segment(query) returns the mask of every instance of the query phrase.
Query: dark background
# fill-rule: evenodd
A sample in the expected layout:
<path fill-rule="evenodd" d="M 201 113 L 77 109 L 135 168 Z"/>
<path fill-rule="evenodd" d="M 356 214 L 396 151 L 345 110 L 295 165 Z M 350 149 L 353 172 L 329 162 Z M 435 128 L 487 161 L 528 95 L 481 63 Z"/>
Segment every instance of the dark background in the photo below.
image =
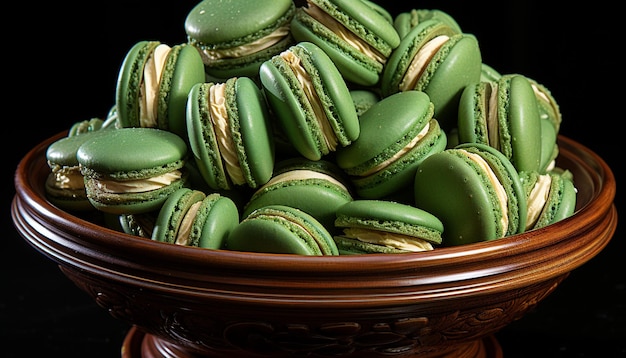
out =
<path fill-rule="evenodd" d="M 22 356 L 63 355 L 67 357 L 117 357 L 129 326 L 116 320 L 62 275 L 54 263 L 29 246 L 17 233 L 12 224 L 9 212 L 10 201 L 14 195 L 13 174 L 19 160 L 34 145 L 76 122 L 95 117 L 104 117 L 113 103 L 117 73 L 126 51 L 138 40 L 155 39 L 171 45 L 186 41 L 183 25 L 186 14 L 196 3 L 192 1 L 160 2 L 114 0 L 67 5 L 56 2 L 19 2 L 12 12 L 4 11 L 5 18 L 14 16 L 16 21 L 3 31 L 3 83 L 5 91 L 3 123 L 9 127 L 9 138 L 3 141 L 3 153 L 10 155 L 3 173 L 3 222 L 6 227 L 1 261 L 2 289 L 0 304 L 0 345 L 16 349 Z M 586 145 L 605 159 L 612 168 L 618 180 L 616 203 L 620 211 L 623 207 L 621 157 L 624 151 L 616 148 L 623 143 L 619 126 L 624 119 L 624 59 L 618 50 L 623 33 L 619 12 L 605 1 L 590 2 L 581 6 L 558 7 L 539 1 L 476 2 L 460 1 L 410 1 L 386 6 L 393 15 L 412 8 L 440 9 L 452 14 L 465 32 L 472 33 L 478 38 L 484 61 L 502 73 L 521 73 L 546 85 L 559 102 L 563 116 L 561 133 Z M 608 247 L 586 264 L 578 268 L 548 297 L 535 309 L 497 334 L 506 358 L 533 357 L 626 357 L 626 290 L 623 230 L 620 226 Z"/>

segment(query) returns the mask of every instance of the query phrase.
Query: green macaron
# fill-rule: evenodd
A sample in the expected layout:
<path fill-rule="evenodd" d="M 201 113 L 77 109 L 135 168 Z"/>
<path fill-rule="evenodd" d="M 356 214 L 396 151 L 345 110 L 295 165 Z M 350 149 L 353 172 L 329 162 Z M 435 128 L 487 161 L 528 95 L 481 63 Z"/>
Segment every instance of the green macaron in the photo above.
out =
<path fill-rule="evenodd" d="M 339 255 L 338 250 L 332 236 L 324 226 L 312 216 L 299 209 L 283 205 L 269 205 L 255 210 L 243 219 L 231 232 L 226 241 L 226 249 L 237 251 L 272 253 L 293 254 L 316 256 L 327 255 Z"/>
<path fill-rule="evenodd" d="M 339 207 L 353 199 L 348 180 L 334 163 L 326 160 L 312 161 L 301 158 L 294 158 L 277 163 L 275 173 L 270 181 L 253 193 L 246 205 L 243 212 L 243 216 L 247 216 L 253 211 L 266 205 L 284 205 L 298 208 L 314 217 L 332 233 L 334 229 L 335 212 Z"/>
<path fill-rule="evenodd" d="M 239 213 L 235 204 L 232 200 L 217 193 L 206 194 L 198 190 L 187 188 L 181 188 L 170 195 L 159 211 L 151 238 L 157 241 L 180 245 L 214 249 L 222 249 L 228 236 L 234 227 L 239 224 Z"/>
<path fill-rule="evenodd" d="M 559 173 L 561 172 L 551 172 L 543 174 L 525 171 L 520 173 L 520 179 L 526 192 L 528 212 L 526 223 L 526 230 L 531 230 L 547 226 L 571 216 L 575 212 L 577 191 L 571 176 L 571 172 Z"/>
<path fill-rule="evenodd" d="M 85 187 L 88 199 L 99 210 L 115 214 L 132 214 L 158 210 L 172 192 L 186 185 L 187 176 L 183 168 L 187 157 L 187 145 L 183 139 L 171 132 L 154 128 L 133 127 L 98 131 L 96 136 L 85 142 L 79 147 L 76 155 L 85 181 Z M 83 134 L 75 138 L 87 135 Z"/>
<path fill-rule="evenodd" d="M 470 84 L 464 89 L 459 103 L 458 114 L 458 124 L 459 142 L 464 143 L 481 143 L 489 145 L 502 152 L 511 161 L 518 171 L 526 171 L 539 170 L 542 163 L 542 141 L 541 125 L 537 100 L 531 84 L 525 76 L 519 75 L 503 75 L 497 81 L 477 82 Z"/>
<path fill-rule="evenodd" d="M 259 75 L 264 92 L 282 131 L 299 153 L 307 159 L 317 160 L 326 155 L 350 144 L 359 136 L 360 130 L 358 117 L 346 83 L 333 62 L 321 48 L 311 42 L 301 42 L 262 64 Z"/>
<path fill-rule="evenodd" d="M 144 127 L 155 128 L 172 131 L 184 139 L 186 138 L 185 119 L 185 109 L 188 92 L 194 84 L 204 82 L 205 78 L 204 67 L 200 55 L 194 47 L 183 44 L 169 46 L 158 41 L 139 41 L 128 51 L 119 71 L 116 90 L 116 101 L 117 121 L 119 127 Z"/>
<path fill-rule="evenodd" d="M 552 170 L 556 165 L 556 160 L 559 154 L 558 137 L 557 130 L 551 121 L 544 118 L 540 120 L 541 124 L 541 157 L 539 169 L 539 173 L 546 173 Z"/>
<path fill-rule="evenodd" d="M 546 86 L 531 78 L 527 77 L 535 93 L 539 106 L 539 112 L 540 118 L 549 121 L 554 126 L 557 133 L 559 132 L 562 121 L 562 116 L 559 105 L 552 93 Z"/>
<path fill-rule="evenodd" d="M 435 216 L 423 210 L 413 206 L 391 201 L 358 199 L 345 204 L 337 209 L 335 225 L 343 230 L 342 234 L 333 237 L 341 254 L 374 253 L 392 253 L 413 252 L 433 250 L 434 246 L 442 243 L 443 223 Z"/>
<path fill-rule="evenodd" d="M 381 97 L 379 93 L 372 89 L 354 89 L 349 91 L 357 113 L 359 117 L 365 112 L 374 104 L 381 100 Z"/>
<path fill-rule="evenodd" d="M 423 160 L 432 154 L 445 149 L 447 141 L 446 134 L 442 131 L 433 115 L 433 106 L 428 95 L 420 91 L 407 91 L 394 94 L 383 99 L 372 105 L 360 118 L 361 134 L 351 145 L 337 151 L 335 158 L 337 165 L 349 175 L 358 196 L 368 199 L 379 199 L 402 190 L 411 190 L 416 169 Z"/>
<path fill-rule="evenodd" d="M 244 186 L 255 188 L 267 182 L 272 175 L 275 157 L 273 135 L 265 99 L 261 90 L 253 80 L 247 77 L 233 77 L 222 83 L 207 82 L 194 85 L 188 94 L 187 119 L 188 141 L 199 171 L 209 186 L 216 190 Z"/>
<path fill-rule="evenodd" d="M 48 146 L 46 152 L 46 157 L 47 163 L 51 170 L 45 183 L 45 187 L 46 198 L 52 203 L 62 209 L 70 211 L 79 211 L 94 210 L 93 206 L 87 197 L 83 175 L 82 175 L 77 157 L 77 153 L 80 146 L 94 137 L 101 134 L 97 130 L 92 131 L 78 132 L 70 132 L 70 134 L 55 141 Z"/>
<path fill-rule="evenodd" d="M 345 0 L 308 0 L 306 6 L 299 7 L 291 23 L 291 31 L 295 39 L 300 42 L 311 42 L 316 44 L 332 59 L 339 71 L 348 82 L 365 86 L 372 86 L 378 83 L 387 59 L 393 50 L 398 46 L 400 39 L 387 14 L 379 10 L 368 2 Z"/>
<path fill-rule="evenodd" d="M 428 94 L 435 107 L 435 116 L 443 129 L 447 131 L 456 126 L 459 99 L 462 91 L 468 85 L 480 80 L 482 60 L 481 53 L 476 37 L 471 34 L 460 33 L 445 22 L 434 19 L 430 19 L 418 24 L 403 37 L 399 46 L 394 50 L 387 63 L 381 78 L 381 90 L 383 97 L 400 91 L 415 90 L 423 91 Z"/>
<path fill-rule="evenodd" d="M 130 235 L 150 239 L 152 234 L 158 212 L 159 211 L 150 211 L 150 212 L 135 214 L 116 214 L 105 212 L 102 213 L 102 222 L 104 226 L 110 229 Z"/>
<path fill-rule="evenodd" d="M 462 32 L 461 28 L 455 19 L 450 14 L 439 9 L 412 9 L 400 13 L 393 19 L 393 24 L 400 37 L 401 38 L 405 37 L 412 29 L 422 22 L 432 19 L 444 22 L 445 23 L 456 31 L 460 33 Z"/>
<path fill-rule="evenodd" d="M 517 171 L 512 164 L 502 153 L 487 145 L 465 143 L 432 155 L 422 162 L 415 175 L 414 188 L 415 206 L 431 213 L 440 219 L 444 226 L 443 240 L 445 245 L 452 246 L 496 239 L 523 232 L 525 229 L 527 206 L 523 187 Z"/>
<path fill-rule="evenodd" d="M 203 0 L 196 4 L 188 13 L 184 23 L 184 29 L 187 35 L 188 43 L 197 48 L 205 65 L 206 74 L 216 79 L 225 79 L 242 76 L 256 78 L 260 64 L 275 55 L 281 52 L 294 43 L 290 31 L 290 23 L 295 11 L 295 4 L 290 0 L 258 0 L 254 1 L 240 0 Z"/>
<path fill-rule="evenodd" d="M 481 82 L 498 81 L 502 75 L 495 69 L 491 66 L 485 63 L 484 62 L 481 66 L 481 75 L 480 80 Z"/>

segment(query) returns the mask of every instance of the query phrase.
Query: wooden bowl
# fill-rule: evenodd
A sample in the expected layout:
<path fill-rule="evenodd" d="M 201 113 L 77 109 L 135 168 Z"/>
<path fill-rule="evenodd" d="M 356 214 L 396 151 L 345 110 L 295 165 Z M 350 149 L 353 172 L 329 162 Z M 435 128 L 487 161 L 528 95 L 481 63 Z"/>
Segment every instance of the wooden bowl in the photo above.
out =
<path fill-rule="evenodd" d="M 64 274 L 115 318 L 132 324 L 122 348 L 122 357 L 244 357 L 305 355 L 317 357 L 502 357 L 501 349 L 493 334 L 522 316 L 553 291 L 572 271 L 594 257 L 608 244 L 616 229 L 617 213 L 613 202 L 616 188 L 614 175 L 603 159 L 584 146 L 566 137 L 559 137 L 560 154 L 557 165 L 573 172 L 578 191 L 577 208 L 574 215 L 553 225 L 502 239 L 417 253 L 324 257 L 220 251 L 166 244 L 110 230 L 87 218 L 81 218 L 60 210 L 45 199 L 44 182 L 49 170 L 44 159 L 47 145 L 66 134 L 61 133 L 41 143 L 24 156 L 15 173 L 16 194 L 11 207 L 14 224 L 25 240 L 41 253 L 57 263 Z"/>

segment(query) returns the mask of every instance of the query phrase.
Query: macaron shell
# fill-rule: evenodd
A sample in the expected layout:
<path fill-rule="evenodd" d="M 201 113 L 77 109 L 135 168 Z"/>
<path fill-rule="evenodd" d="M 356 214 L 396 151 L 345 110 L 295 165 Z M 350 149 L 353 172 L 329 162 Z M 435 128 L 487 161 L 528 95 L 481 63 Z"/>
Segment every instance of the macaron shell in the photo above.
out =
<path fill-rule="evenodd" d="M 520 178 L 519 173 L 511 162 L 500 152 L 494 148 L 483 144 L 474 144 L 464 143 L 456 146 L 457 149 L 464 149 L 471 153 L 479 154 L 488 164 L 502 186 L 506 192 L 507 198 L 508 222 L 509 220 L 508 228 L 504 236 L 525 232 L 526 221 L 527 203 L 525 199 L 525 190 Z"/>
<path fill-rule="evenodd" d="M 414 57 L 422 46 L 430 40 L 440 35 L 445 35 L 451 37 L 455 34 L 454 30 L 444 23 L 434 20 L 429 20 L 418 24 L 407 33 L 401 40 L 398 46 L 389 57 L 383 71 L 380 84 L 381 94 L 385 97 L 390 95 L 399 91 L 399 86 Z"/>
<path fill-rule="evenodd" d="M 390 201 L 380 200 L 375 200 L 357 199 L 345 204 L 338 209 L 337 208 L 335 224 L 339 227 L 343 227 L 370 229 L 416 237 L 439 245 L 443 241 L 440 235 L 444 230 L 443 223 L 435 216 L 428 212 L 413 206 Z"/>
<path fill-rule="evenodd" d="M 46 151 L 46 159 L 51 171 L 45 185 L 46 198 L 53 204 L 64 210 L 73 211 L 83 211 L 94 210 L 94 207 L 88 199 L 84 185 L 84 180 L 80 180 L 83 185 L 79 188 L 60 188 L 55 185 L 57 180 L 56 172 L 70 170 L 75 170 L 77 175 L 82 175 L 80 172 L 78 159 L 76 154 L 80 146 L 94 136 L 99 135 L 99 131 L 97 130 L 67 136 L 59 139 L 49 145 Z"/>
<path fill-rule="evenodd" d="M 183 167 L 187 154 L 187 146 L 181 137 L 171 132 L 154 128 L 138 128 L 123 128 L 98 132 L 100 135 L 93 136 L 87 141 L 81 145 L 77 152 L 77 157 L 79 162 L 87 172 L 92 172 L 96 175 L 106 175 L 121 179 L 135 179 L 146 178 L 165 173 Z"/>
<path fill-rule="evenodd" d="M 539 171 L 542 161 L 541 125 L 537 101 L 530 83 L 525 77 L 517 75 L 511 76 L 505 76 L 498 83 L 499 98 L 498 111 L 500 126 L 508 126 L 509 138 L 501 138 L 500 149 L 511 161 L 518 171 Z"/>
<path fill-rule="evenodd" d="M 337 164 L 349 175 L 358 195 L 364 198 L 373 199 L 381 198 L 406 188 L 411 189 L 415 171 L 423 159 L 431 154 L 445 149 L 447 141 L 445 134 L 440 128 L 436 120 L 432 119 L 433 108 L 426 93 L 418 91 L 407 91 L 394 94 L 385 98 L 373 105 L 361 117 L 361 133 L 358 139 L 349 146 L 338 150 L 335 157 Z M 428 133 L 422 137 L 417 144 L 392 163 L 374 173 L 368 173 L 372 169 L 391 158 L 402 149 L 419 134 L 426 125 L 430 124 Z M 381 130 L 383 125 L 386 130 Z M 394 113 L 393 117 L 388 115 Z"/>
<path fill-rule="evenodd" d="M 70 135 L 61 138 L 55 141 L 48 146 L 46 152 L 46 158 L 48 165 L 69 166 L 71 167 L 80 165 L 77 158 L 77 153 L 80 146 L 94 137 L 102 133 L 98 131 L 92 131 L 90 132 L 86 132 L 79 135 Z"/>
<path fill-rule="evenodd" d="M 267 99 L 280 126 L 282 131 L 290 142 L 299 153 L 307 159 L 318 160 L 328 151 L 323 147 L 321 135 L 319 131 L 311 132 L 316 129 L 308 124 L 307 114 L 300 104 L 300 100 L 295 93 L 300 93 L 300 90 L 295 90 L 299 84 L 295 82 L 295 78 L 291 78 L 283 75 L 284 68 L 279 67 L 287 66 L 277 59 L 277 61 L 267 61 L 262 64 L 260 68 L 260 79 Z"/>
<path fill-rule="evenodd" d="M 231 129 L 233 133 L 233 138 L 236 143 L 240 141 L 238 148 L 239 163 L 249 187 L 255 188 L 267 182 L 272 177 L 275 157 L 273 136 L 266 101 L 260 89 L 249 77 L 238 77 L 233 84 L 235 90 L 230 94 L 227 102 L 230 107 L 229 112 L 229 117 L 238 117 L 231 121 Z"/>
<path fill-rule="evenodd" d="M 353 32 L 359 37 L 367 42 L 383 54 L 383 55 L 388 56 L 394 48 L 398 46 L 400 39 L 394 27 L 388 20 L 385 15 L 368 4 L 360 1 L 344 0 L 313 0 L 311 1 L 327 9 L 336 9 L 345 16 L 338 16 L 338 14 L 330 13 L 331 16 L 339 21 Z M 329 6 L 320 5 L 328 2 Z"/>
<path fill-rule="evenodd" d="M 462 32 L 460 26 L 452 16 L 442 10 L 436 9 L 412 9 L 408 11 L 399 13 L 395 18 L 393 22 L 394 26 L 401 38 L 407 35 L 413 27 L 417 26 L 420 23 L 432 19 L 444 22 L 445 23 L 456 31 L 460 33 Z"/>
<path fill-rule="evenodd" d="M 447 150 L 432 155 L 422 162 L 416 173 L 414 186 L 415 206 L 433 214 L 440 219 L 444 226 L 443 237 L 443 244 L 447 246 L 453 246 L 497 239 L 498 238 L 496 224 L 499 218 L 492 202 L 491 194 L 479 174 L 463 158 L 450 154 Z"/>
<path fill-rule="evenodd" d="M 340 145 L 345 146 L 349 145 L 353 140 L 357 139 L 360 133 L 360 126 L 359 121 L 350 92 L 345 81 L 336 67 L 326 53 L 313 43 L 303 42 L 294 47 L 305 64 L 308 74 L 313 77 L 313 84 L 320 99 L 324 110 L 332 128 L 336 135 Z M 306 62 L 310 62 L 311 66 L 306 66 Z"/>
<path fill-rule="evenodd" d="M 220 155 L 220 151 L 209 113 L 206 109 L 210 107 L 209 100 L 209 89 L 215 84 L 208 82 L 194 85 L 188 94 L 186 114 L 188 141 L 192 153 L 198 170 L 210 188 L 215 189 L 230 189 L 231 185 L 226 176 L 226 171 Z"/>
<path fill-rule="evenodd" d="M 245 206 L 243 214 L 244 217 L 248 215 L 255 210 L 268 205 L 284 205 L 298 208 L 314 217 L 330 231 L 334 231 L 335 211 L 344 204 L 352 200 L 352 196 L 344 189 L 327 180 L 317 178 L 311 179 L 294 180 L 269 186 L 253 196 Z"/>
<path fill-rule="evenodd" d="M 205 46 L 213 45 L 217 48 L 228 48 L 242 45 L 269 34 L 281 23 L 281 19 L 288 13 L 290 8 L 294 7 L 293 2 L 289 0 L 257 0 L 253 2 L 245 0 L 219 1 L 211 0 L 204 0 L 195 5 L 188 14 L 184 24 L 185 32 L 192 40 L 201 42 Z"/>
<path fill-rule="evenodd" d="M 243 221 L 234 228 L 227 239 L 225 248 L 229 250 L 237 251 L 303 255 L 320 255 L 320 253 L 315 251 L 302 239 L 293 233 L 288 227 L 271 220 L 250 220 L 248 221 Z"/>
<path fill-rule="evenodd" d="M 569 217 L 573 214 L 576 208 L 576 199 L 577 191 L 572 180 L 567 179 L 557 174 L 550 174 L 552 177 L 552 181 L 547 201 L 545 206 L 534 228 L 544 227 Z"/>
<path fill-rule="evenodd" d="M 352 182 L 358 195 L 364 198 L 371 199 L 381 199 L 403 192 L 411 197 L 413 179 L 416 171 L 422 161 L 432 154 L 444 150 L 447 146 L 447 136 L 441 129 L 435 119 L 431 119 L 429 130 L 412 149 L 405 153 L 402 158 L 389 165 L 383 170 L 378 171 L 377 173 L 363 178 L 353 177 Z"/>
<path fill-rule="evenodd" d="M 541 119 L 541 159 L 540 163 L 539 172 L 544 173 L 549 169 L 558 155 L 559 149 L 557 139 L 557 132 L 554 126 L 550 120 L 546 119 Z"/>
<path fill-rule="evenodd" d="M 407 253 L 409 251 L 382 245 L 379 245 L 362 241 L 357 239 L 353 239 L 340 235 L 336 235 L 333 237 L 338 249 L 339 255 L 369 254 L 374 254 L 378 253 L 383 254 L 390 254 Z"/>
<path fill-rule="evenodd" d="M 239 211 L 234 201 L 229 198 L 216 193 L 212 193 L 207 195 L 203 201 L 194 221 L 192 231 L 192 237 L 194 242 L 196 242 L 198 247 L 210 249 L 224 249 L 226 240 L 230 233 L 239 223 Z"/>
<path fill-rule="evenodd" d="M 139 114 L 139 94 L 143 77 L 143 69 L 148 58 L 152 52 L 161 42 L 156 41 L 139 41 L 132 46 L 127 53 L 121 66 L 118 76 L 115 95 L 116 97 L 117 121 L 120 127 L 140 127 Z"/>
<path fill-rule="evenodd" d="M 194 47 L 184 44 L 172 46 L 172 49 L 166 63 L 166 67 L 162 76 L 160 85 L 159 112 L 160 128 L 169 130 L 185 139 L 187 138 L 186 119 L 186 107 L 187 97 L 192 86 L 198 83 L 203 83 L 205 79 L 204 65 L 198 52 Z"/>
<path fill-rule="evenodd" d="M 174 244 L 180 227 L 182 222 L 192 205 L 203 200 L 206 195 L 202 192 L 197 190 L 193 190 L 189 188 L 181 188 L 171 194 L 160 209 L 153 229 L 152 240 Z"/>
<path fill-rule="evenodd" d="M 80 146 L 77 155 L 85 181 L 85 187 L 88 198 L 95 207 L 102 211 L 115 214 L 132 214 L 143 213 L 159 209 L 172 192 L 187 185 L 187 175 L 183 168 L 187 157 L 187 145 L 179 136 L 171 132 L 154 128 L 133 127 L 107 130 Z M 131 192 L 113 193 L 102 190 L 100 186 L 96 184 L 94 178 L 99 179 L 105 178 L 124 181 L 149 178 L 178 170 L 182 171 L 180 179 L 158 189 L 141 192 Z"/>
<path fill-rule="evenodd" d="M 271 205 L 258 209 L 242 220 L 240 224 L 235 227 L 227 239 L 226 248 L 231 250 L 276 253 L 288 253 L 304 255 L 337 255 L 338 251 L 336 245 L 329 232 L 312 216 L 296 208 L 282 205 Z"/>
<path fill-rule="evenodd" d="M 399 144 L 399 140 L 415 129 L 420 130 L 429 121 L 432 114 L 429 97 L 425 93 L 418 91 L 407 91 L 387 97 L 373 105 L 369 109 L 360 119 L 360 136 L 350 146 L 339 149 L 336 154 L 336 161 L 339 167 L 345 170 L 349 174 L 358 174 L 356 170 L 368 170 L 369 166 L 365 168 L 360 168 L 364 163 L 385 153 L 380 161 L 384 161 L 406 145 L 411 138 L 406 138 Z M 385 130 L 381 130 L 384 126 Z"/>
<path fill-rule="evenodd" d="M 480 79 L 482 58 L 478 43 L 472 34 L 457 35 L 444 45 L 430 63 L 425 73 L 421 78 L 416 88 L 427 93 L 435 107 L 435 117 L 439 122 L 441 127 L 446 131 L 456 126 L 459 99 L 463 90 L 467 85 Z"/>
<path fill-rule="evenodd" d="M 290 34 L 278 42 L 269 47 L 257 52 L 247 55 L 234 58 L 225 58 L 213 61 L 209 65 L 205 65 L 205 72 L 209 81 L 218 82 L 225 82 L 227 79 L 235 77 L 247 77 L 257 79 L 260 67 L 262 63 L 270 59 L 275 55 L 287 49 L 295 42 Z"/>
<path fill-rule="evenodd" d="M 350 91 L 350 95 L 356 110 L 357 116 L 359 117 L 365 112 L 374 104 L 381 100 L 381 96 L 373 90 L 363 89 L 355 89 Z"/>
<path fill-rule="evenodd" d="M 298 10 L 291 23 L 291 32 L 296 41 L 301 42 L 310 42 L 315 44 L 323 50 L 331 59 L 345 80 L 358 85 L 369 86 L 377 85 L 384 66 L 377 61 L 369 57 L 346 42 L 336 34 L 300 10 Z"/>

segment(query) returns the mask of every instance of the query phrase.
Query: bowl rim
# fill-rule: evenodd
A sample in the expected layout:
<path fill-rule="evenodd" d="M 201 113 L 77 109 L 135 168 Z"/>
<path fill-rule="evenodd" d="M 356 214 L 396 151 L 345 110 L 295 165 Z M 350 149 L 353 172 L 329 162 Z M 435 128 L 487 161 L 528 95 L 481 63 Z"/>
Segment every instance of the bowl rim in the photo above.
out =
<path fill-rule="evenodd" d="M 324 256 L 311 256 L 202 249 L 158 242 L 145 238 L 134 236 L 107 228 L 59 209 L 42 197 L 42 191 L 34 188 L 36 176 L 30 175 L 35 167 L 45 162 L 44 151 L 51 142 L 68 134 L 61 132 L 43 141 L 30 150 L 18 164 L 15 174 L 15 194 L 12 212 L 14 222 L 20 220 L 18 210 L 26 210 L 42 220 L 54 221 L 56 233 L 64 237 L 75 236 L 82 239 L 80 243 L 66 241 L 67 245 L 105 246 L 124 255 L 143 251 L 153 259 L 161 258 L 173 264 L 188 265 L 218 265 L 224 268 L 272 271 L 289 266 L 290 270 L 302 273 L 314 272 L 335 272 L 339 269 L 350 272 L 350 268 L 356 272 L 371 271 L 384 272 L 410 267 L 417 264 L 423 268 L 432 267 L 461 258 L 466 265 L 507 255 L 514 255 L 556 244 L 565 238 L 550 238 L 554 241 L 549 243 L 536 238 L 549 237 L 550 230 L 569 232 L 588 229 L 596 224 L 599 214 L 614 209 L 615 179 L 613 173 L 604 160 L 589 148 L 561 134 L 558 139 L 561 156 L 565 153 L 593 174 L 594 187 L 589 201 L 576 210 L 572 216 L 549 226 L 494 240 L 449 247 L 440 247 L 430 251 L 415 253 Z M 169 245 L 165 251 L 163 245 Z"/>

